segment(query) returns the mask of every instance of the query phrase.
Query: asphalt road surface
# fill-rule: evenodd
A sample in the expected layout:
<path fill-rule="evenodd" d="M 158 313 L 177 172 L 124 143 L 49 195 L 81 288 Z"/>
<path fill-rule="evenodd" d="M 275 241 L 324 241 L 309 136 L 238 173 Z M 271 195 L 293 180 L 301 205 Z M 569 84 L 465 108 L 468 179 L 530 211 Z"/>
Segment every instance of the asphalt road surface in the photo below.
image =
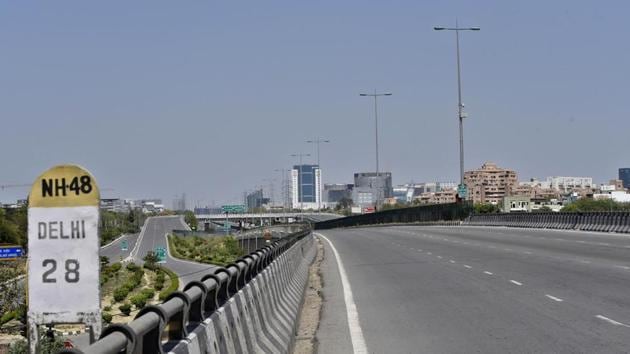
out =
<path fill-rule="evenodd" d="M 190 230 L 188 226 L 181 216 L 170 216 L 166 217 L 151 217 L 147 219 L 136 242 L 130 252 L 129 259 L 137 263 L 142 263 L 142 260 L 149 251 L 155 250 L 156 247 L 162 247 L 167 248 L 167 244 L 166 235 L 174 230 Z M 189 282 L 195 280 L 199 280 L 203 275 L 211 273 L 216 266 L 180 260 L 172 258 L 168 252 L 166 261 L 163 265 L 177 274 L 180 279 L 180 290 Z"/>
<path fill-rule="evenodd" d="M 126 258 L 130 255 L 131 250 L 133 249 L 138 238 L 139 234 L 131 234 L 127 235 L 124 235 L 116 239 L 110 243 L 106 245 L 101 247 L 99 252 L 100 256 L 105 256 L 109 258 L 110 262 L 117 262 Z M 123 243 L 125 241 L 127 241 L 127 249 L 125 250 L 122 249 Z"/>
<path fill-rule="evenodd" d="M 332 247 L 323 237 L 326 257 L 322 266 L 324 304 L 317 337 L 319 353 L 345 353 L 358 352 L 381 353 L 630 353 L 630 236 L 583 232 L 504 228 L 391 226 L 370 228 L 327 230 L 315 233 L 325 236 L 335 248 L 343 267 L 341 272 Z"/>

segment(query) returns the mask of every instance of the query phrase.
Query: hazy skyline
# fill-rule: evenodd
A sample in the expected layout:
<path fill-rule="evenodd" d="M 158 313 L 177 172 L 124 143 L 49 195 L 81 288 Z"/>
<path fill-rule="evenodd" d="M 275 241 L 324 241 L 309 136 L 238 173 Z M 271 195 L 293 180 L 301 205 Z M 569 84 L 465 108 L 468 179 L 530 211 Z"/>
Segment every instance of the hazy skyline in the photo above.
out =
<path fill-rule="evenodd" d="M 315 146 L 304 141 L 320 136 L 333 141 L 320 147 L 324 183 L 351 183 L 354 172 L 374 170 L 373 101 L 358 94 L 375 90 L 393 92 L 393 96 L 379 99 L 380 169 L 392 172 L 394 183 L 458 179 L 457 108 L 454 33 L 433 32 L 433 26 L 453 26 L 456 16 L 462 26 L 481 26 L 481 32 L 461 34 L 463 97 L 469 118 L 465 120 L 466 169 L 478 168 L 486 160 L 517 171 L 520 181 L 556 175 L 593 177 L 599 183 L 616 177 L 618 168 L 630 166 L 628 87 L 630 46 L 625 37 L 625 16 L 630 8 L 628 2 L 556 1 L 505 2 L 499 1 L 410 2 L 354 1 L 218 3 L 155 1 L 85 3 L 80 1 L 45 3 L 3 2 L 0 6 L 0 110 L 2 147 L 0 184 L 31 183 L 40 173 L 58 163 L 80 163 L 94 174 L 106 197 L 161 198 L 169 208 L 174 197 L 186 192 L 189 205 L 242 202 L 243 191 L 276 180 L 276 195 L 280 168 L 288 168 L 297 162 L 290 154 L 311 153 L 304 163 L 316 162 Z M 7 202 L 26 196 L 28 189 L 0 189 L 0 201 Z"/>

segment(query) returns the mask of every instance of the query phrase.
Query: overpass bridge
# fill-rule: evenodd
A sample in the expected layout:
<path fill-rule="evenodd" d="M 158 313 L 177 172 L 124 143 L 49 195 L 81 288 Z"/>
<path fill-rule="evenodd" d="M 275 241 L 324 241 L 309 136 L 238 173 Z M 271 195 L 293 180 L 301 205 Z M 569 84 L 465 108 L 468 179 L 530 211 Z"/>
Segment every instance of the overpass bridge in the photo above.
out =
<path fill-rule="evenodd" d="M 226 220 L 233 222 L 237 222 L 241 221 L 248 223 L 259 225 L 265 224 L 268 225 L 275 223 L 286 223 L 307 221 L 312 222 L 318 222 L 336 219 L 344 216 L 332 213 L 318 212 L 270 212 L 268 213 L 236 213 L 204 214 L 199 214 L 195 215 L 198 221 L 203 224 L 208 223 L 224 222 Z"/>

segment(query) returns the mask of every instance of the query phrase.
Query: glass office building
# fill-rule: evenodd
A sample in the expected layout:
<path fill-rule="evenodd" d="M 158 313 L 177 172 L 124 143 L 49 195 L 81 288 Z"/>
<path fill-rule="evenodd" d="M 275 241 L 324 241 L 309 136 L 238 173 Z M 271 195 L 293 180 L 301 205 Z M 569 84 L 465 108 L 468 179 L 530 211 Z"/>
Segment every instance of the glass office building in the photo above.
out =
<path fill-rule="evenodd" d="M 619 180 L 622 180 L 624 189 L 625 188 L 630 188 L 630 168 L 619 168 L 619 172 L 618 177 Z"/>
<path fill-rule="evenodd" d="M 294 165 L 292 171 L 292 207 L 296 209 L 318 209 L 320 205 L 322 193 L 321 192 L 322 187 L 321 180 L 321 171 L 318 165 L 302 164 L 304 165 Z"/>

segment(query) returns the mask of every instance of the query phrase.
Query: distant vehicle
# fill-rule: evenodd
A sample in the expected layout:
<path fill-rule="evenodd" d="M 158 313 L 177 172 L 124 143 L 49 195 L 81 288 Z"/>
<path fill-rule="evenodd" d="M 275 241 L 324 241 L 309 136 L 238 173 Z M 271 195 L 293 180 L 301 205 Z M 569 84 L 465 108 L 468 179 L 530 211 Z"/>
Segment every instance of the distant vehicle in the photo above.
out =
<path fill-rule="evenodd" d="M 64 348 L 74 348 L 74 343 L 69 339 L 65 339 L 63 344 Z"/>

